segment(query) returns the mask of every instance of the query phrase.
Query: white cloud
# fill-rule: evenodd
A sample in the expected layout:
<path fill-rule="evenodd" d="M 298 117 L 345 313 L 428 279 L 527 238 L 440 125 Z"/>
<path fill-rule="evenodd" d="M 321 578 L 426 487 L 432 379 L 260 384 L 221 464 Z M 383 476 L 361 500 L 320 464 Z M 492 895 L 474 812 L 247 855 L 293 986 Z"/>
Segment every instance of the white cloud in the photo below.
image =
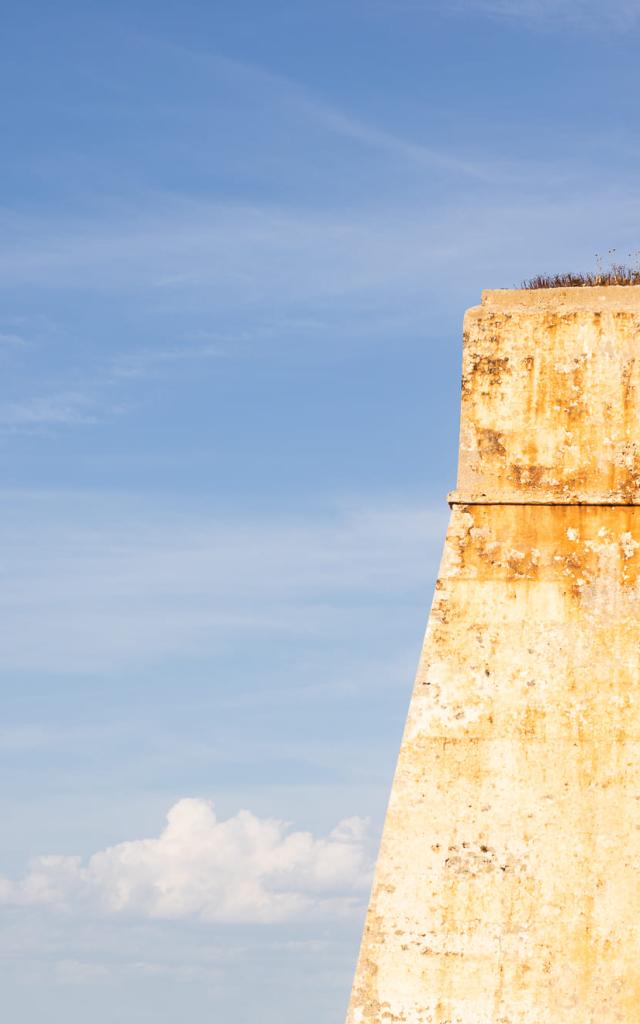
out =
<path fill-rule="evenodd" d="M 32 861 L 24 877 L 17 882 L 0 879 L 0 901 L 20 906 L 42 905 L 79 913 L 131 914 L 154 919 L 194 918 L 212 922 L 275 923 L 307 918 L 343 915 L 360 908 L 369 885 L 371 869 L 365 821 L 354 817 L 343 821 L 326 837 L 317 838 L 308 832 L 292 832 L 285 821 L 260 818 L 245 809 L 225 820 L 217 819 L 211 802 L 201 799 L 181 799 L 169 810 L 166 827 L 158 837 L 124 842 L 94 853 L 86 862 L 71 856 L 41 856 Z"/>

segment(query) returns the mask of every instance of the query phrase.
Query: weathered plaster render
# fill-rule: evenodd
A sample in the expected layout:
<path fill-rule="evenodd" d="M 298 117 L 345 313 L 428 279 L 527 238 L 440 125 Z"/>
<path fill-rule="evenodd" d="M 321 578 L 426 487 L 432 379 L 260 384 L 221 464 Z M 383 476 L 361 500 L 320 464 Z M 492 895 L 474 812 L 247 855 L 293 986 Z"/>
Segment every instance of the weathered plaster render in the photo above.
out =
<path fill-rule="evenodd" d="M 484 293 L 483 305 L 466 313 L 459 475 L 442 562 L 389 805 L 347 1024 L 636 1024 L 640 1019 L 640 544 L 640 287 Z"/>

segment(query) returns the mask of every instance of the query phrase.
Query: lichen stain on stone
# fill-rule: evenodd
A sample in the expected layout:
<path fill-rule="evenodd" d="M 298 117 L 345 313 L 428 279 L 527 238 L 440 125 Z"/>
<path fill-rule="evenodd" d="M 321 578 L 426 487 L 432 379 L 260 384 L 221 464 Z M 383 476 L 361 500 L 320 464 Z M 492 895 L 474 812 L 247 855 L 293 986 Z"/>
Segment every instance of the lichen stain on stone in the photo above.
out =
<path fill-rule="evenodd" d="M 581 310 L 559 314 L 532 306 L 510 314 L 492 314 L 482 307 L 466 314 L 467 343 L 464 357 L 459 490 L 490 493 L 494 499 L 526 493 L 534 497 L 589 499 L 588 489 L 602 487 L 626 500 L 640 491 L 640 454 L 637 427 L 640 404 L 640 355 L 637 344 L 640 320 L 635 310 L 593 315 Z M 609 450 L 602 459 L 603 438 L 607 438 Z M 492 449 L 488 438 L 499 437 L 499 445 Z"/>

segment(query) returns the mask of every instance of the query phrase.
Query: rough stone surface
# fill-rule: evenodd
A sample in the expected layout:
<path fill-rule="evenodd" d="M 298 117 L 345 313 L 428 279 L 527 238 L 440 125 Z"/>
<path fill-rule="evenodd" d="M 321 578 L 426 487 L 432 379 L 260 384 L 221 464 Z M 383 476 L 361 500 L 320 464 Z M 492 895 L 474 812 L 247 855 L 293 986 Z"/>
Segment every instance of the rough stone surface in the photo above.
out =
<path fill-rule="evenodd" d="M 482 305 L 468 310 L 465 318 L 458 490 L 460 499 L 478 500 L 555 501 L 589 503 L 596 500 L 632 502 L 640 499 L 640 433 L 638 429 L 640 366 L 637 356 L 640 334 L 640 288 L 613 287 L 620 294 L 606 302 L 607 288 L 554 289 L 525 292 L 484 292 Z"/>
<path fill-rule="evenodd" d="M 389 805 L 347 1024 L 636 1024 L 640 1018 L 640 506 L 639 420 L 640 288 L 614 289 L 605 311 L 606 288 L 484 294 L 482 306 L 467 312 L 465 327 L 460 473 L 444 553 Z"/>

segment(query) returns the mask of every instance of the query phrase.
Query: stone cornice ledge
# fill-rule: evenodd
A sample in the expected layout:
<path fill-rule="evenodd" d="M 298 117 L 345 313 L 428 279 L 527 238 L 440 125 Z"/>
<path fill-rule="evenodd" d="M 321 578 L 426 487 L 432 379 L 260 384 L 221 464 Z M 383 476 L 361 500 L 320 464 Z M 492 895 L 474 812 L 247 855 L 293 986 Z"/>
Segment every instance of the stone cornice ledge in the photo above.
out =
<path fill-rule="evenodd" d="M 607 311 L 616 312 L 640 312 L 640 286 L 632 285 L 608 285 L 580 287 L 536 289 L 492 289 L 483 291 L 481 308 L 485 311 L 505 312 L 526 310 L 533 313 L 585 311 L 596 313 Z"/>
<path fill-rule="evenodd" d="M 640 506 L 640 494 L 636 498 L 614 495 L 608 496 L 583 494 L 564 497 L 549 495 L 516 495 L 490 496 L 486 494 L 471 494 L 452 489 L 447 496 L 447 501 L 450 507 L 462 505 L 529 505 L 558 506 L 596 506 L 629 507 Z"/>

